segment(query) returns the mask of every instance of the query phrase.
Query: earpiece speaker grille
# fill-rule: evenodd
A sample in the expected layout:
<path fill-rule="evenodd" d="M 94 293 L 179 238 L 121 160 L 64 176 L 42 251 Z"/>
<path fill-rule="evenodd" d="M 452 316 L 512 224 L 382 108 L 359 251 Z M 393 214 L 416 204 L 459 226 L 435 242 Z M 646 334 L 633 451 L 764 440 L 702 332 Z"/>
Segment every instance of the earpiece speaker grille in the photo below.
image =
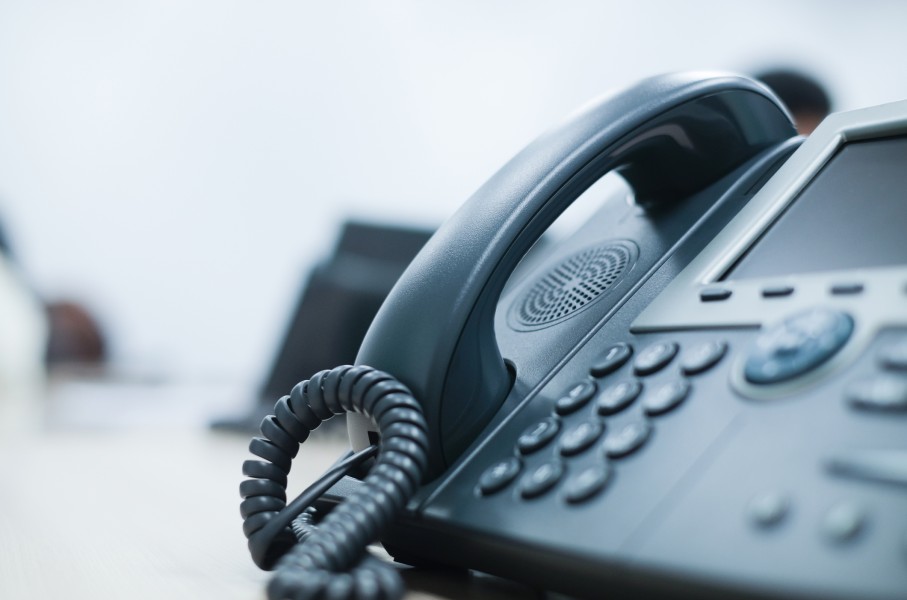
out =
<path fill-rule="evenodd" d="M 541 278 L 516 302 L 513 317 L 521 327 L 532 328 L 548 325 L 566 318 L 589 305 L 614 286 L 634 263 L 637 254 L 635 246 L 629 242 L 620 241 L 584 250 L 568 258 Z"/>

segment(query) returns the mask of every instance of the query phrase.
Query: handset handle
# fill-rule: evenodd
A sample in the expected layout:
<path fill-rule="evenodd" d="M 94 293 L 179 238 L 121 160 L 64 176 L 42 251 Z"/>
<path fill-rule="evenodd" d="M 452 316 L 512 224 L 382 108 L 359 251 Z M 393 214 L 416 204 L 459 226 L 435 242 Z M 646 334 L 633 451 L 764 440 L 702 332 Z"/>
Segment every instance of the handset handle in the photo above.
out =
<path fill-rule="evenodd" d="M 397 282 L 375 318 L 360 349 L 356 362 L 392 373 L 410 388 L 423 405 L 432 444 L 429 478 L 439 474 L 457 458 L 501 406 L 513 383 L 494 336 L 494 312 L 504 285 L 518 262 L 560 213 L 604 173 L 617 169 L 634 189 L 637 202 L 645 207 L 666 203 L 709 185 L 765 148 L 796 135 L 784 106 L 766 88 L 747 78 L 724 74 L 684 73 L 649 78 L 623 92 L 597 100 L 527 146 L 490 179 L 434 234 Z M 350 428 L 354 447 L 361 447 L 364 440 L 356 438 L 356 422 Z"/>

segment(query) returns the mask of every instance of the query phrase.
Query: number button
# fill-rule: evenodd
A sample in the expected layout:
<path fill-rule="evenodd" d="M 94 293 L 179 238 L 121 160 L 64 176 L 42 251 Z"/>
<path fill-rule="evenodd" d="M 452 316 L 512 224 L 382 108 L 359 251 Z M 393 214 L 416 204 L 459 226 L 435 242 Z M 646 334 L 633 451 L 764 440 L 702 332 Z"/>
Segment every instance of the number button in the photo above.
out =
<path fill-rule="evenodd" d="M 625 343 L 617 343 L 610 347 L 602 353 L 590 367 L 590 373 L 595 377 L 604 377 L 614 372 L 626 363 L 633 353 L 632 347 Z"/>
<path fill-rule="evenodd" d="M 556 436 L 560 429 L 560 423 L 556 418 L 550 417 L 527 428 L 518 439 L 517 443 L 517 447 L 520 453 L 524 454 L 529 454 L 538 450 L 546 445 Z"/>
<path fill-rule="evenodd" d="M 516 458 L 510 458 L 494 464 L 485 471 L 479 479 L 478 488 L 482 495 L 491 495 L 507 487 L 517 476 L 521 469 L 521 462 Z"/>
<path fill-rule="evenodd" d="M 575 385 L 563 396 L 556 401 L 555 406 L 555 411 L 560 415 L 566 415 L 574 412 L 583 406 L 593 397 L 597 390 L 597 385 L 592 381 L 585 381 Z"/>
<path fill-rule="evenodd" d="M 671 362 L 678 352 L 679 348 L 676 342 L 658 342 L 648 347 L 639 354 L 634 363 L 634 370 L 636 374 L 641 376 L 653 374 L 667 366 Z"/>
<path fill-rule="evenodd" d="M 559 461 L 545 463 L 523 477 L 520 484 L 520 492 L 523 497 L 528 499 L 539 497 L 551 489 L 561 479 L 564 474 L 564 467 Z"/>

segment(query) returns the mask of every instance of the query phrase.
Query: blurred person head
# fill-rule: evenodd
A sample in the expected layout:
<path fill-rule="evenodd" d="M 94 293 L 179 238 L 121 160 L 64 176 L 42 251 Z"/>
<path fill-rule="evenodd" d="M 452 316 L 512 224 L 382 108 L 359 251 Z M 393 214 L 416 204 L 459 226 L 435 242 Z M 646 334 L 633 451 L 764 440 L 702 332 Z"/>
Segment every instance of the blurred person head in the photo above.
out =
<path fill-rule="evenodd" d="M 832 105 L 829 94 L 824 86 L 814 77 L 805 73 L 791 69 L 771 69 L 755 75 L 756 78 L 772 90 L 788 108 L 794 119 L 798 132 L 803 135 L 809 135 L 831 111 Z"/>

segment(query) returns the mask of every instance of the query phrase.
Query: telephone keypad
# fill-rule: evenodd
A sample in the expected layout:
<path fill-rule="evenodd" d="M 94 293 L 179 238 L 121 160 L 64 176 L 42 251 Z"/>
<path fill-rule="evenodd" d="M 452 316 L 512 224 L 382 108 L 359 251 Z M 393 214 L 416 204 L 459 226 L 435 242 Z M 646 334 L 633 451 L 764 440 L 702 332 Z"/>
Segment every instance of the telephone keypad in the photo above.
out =
<path fill-rule="evenodd" d="M 607 436 L 604 441 L 602 447 L 606 456 L 610 458 L 621 458 L 629 455 L 640 449 L 647 441 L 650 437 L 652 428 L 648 422 L 640 420 L 629 423 L 625 425 L 617 431 Z"/>
<path fill-rule="evenodd" d="M 634 380 L 621 382 L 610 386 L 601 393 L 596 402 L 596 410 L 599 414 L 604 416 L 616 414 L 630 406 L 642 392 L 642 384 L 638 381 Z"/>
<path fill-rule="evenodd" d="M 560 430 L 560 423 L 555 417 L 550 417 L 527 428 L 517 440 L 517 448 L 520 453 L 526 455 L 534 452 L 542 448 L 554 439 Z"/>
<path fill-rule="evenodd" d="M 633 354 L 633 348 L 629 344 L 623 343 L 618 343 L 611 346 L 600 355 L 590 367 L 590 373 L 595 377 L 604 377 L 616 371 L 626 363 Z"/>
<path fill-rule="evenodd" d="M 653 416 L 661 415 L 671 411 L 681 404 L 690 394 L 691 386 L 686 380 L 677 380 L 662 385 L 646 396 L 643 402 L 643 408 L 646 414 Z"/>
<path fill-rule="evenodd" d="M 565 456 L 574 456 L 586 450 L 590 447 L 600 438 L 604 431 L 604 425 L 598 421 L 586 420 L 565 433 L 563 437 L 560 439 L 558 447 L 561 454 Z"/>
<path fill-rule="evenodd" d="M 597 386 L 595 382 L 590 380 L 578 383 L 572 387 L 561 397 L 555 402 L 555 411 L 560 415 L 567 415 L 576 411 L 590 401 L 597 391 Z"/>
<path fill-rule="evenodd" d="M 567 502 L 576 504 L 589 500 L 598 494 L 605 488 L 612 478 L 612 470 L 610 466 L 606 461 L 586 468 L 576 475 L 569 479 L 565 486 L 564 497 Z"/>
<path fill-rule="evenodd" d="M 478 485 L 479 492 L 483 495 L 491 495 L 507 487 L 520 473 L 522 466 L 521 462 L 514 456 L 496 463 L 489 467 L 480 477 Z"/>
<path fill-rule="evenodd" d="M 565 469 L 563 465 L 560 461 L 550 461 L 543 464 L 528 473 L 521 479 L 520 486 L 520 494 L 527 499 L 539 497 L 547 492 L 555 486 L 565 474 Z"/>
<path fill-rule="evenodd" d="M 639 353 L 633 364 L 635 374 L 643 376 L 653 374 L 664 368 L 672 361 L 679 351 L 679 345 L 675 342 L 657 342 Z"/>

